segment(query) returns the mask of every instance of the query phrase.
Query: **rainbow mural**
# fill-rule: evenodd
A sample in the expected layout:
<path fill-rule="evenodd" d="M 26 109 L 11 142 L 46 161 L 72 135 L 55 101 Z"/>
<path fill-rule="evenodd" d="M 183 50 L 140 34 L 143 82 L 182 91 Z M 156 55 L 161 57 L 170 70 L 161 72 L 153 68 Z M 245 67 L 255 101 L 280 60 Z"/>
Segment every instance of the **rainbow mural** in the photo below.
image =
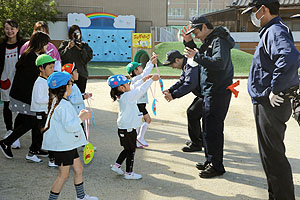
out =
<path fill-rule="evenodd" d="M 93 13 L 86 14 L 86 18 L 87 17 L 91 20 L 99 19 L 101 18 L 110 19 L 114 19 L 118 16 L 110 13 L 100 12 L 95 12 Z"/>

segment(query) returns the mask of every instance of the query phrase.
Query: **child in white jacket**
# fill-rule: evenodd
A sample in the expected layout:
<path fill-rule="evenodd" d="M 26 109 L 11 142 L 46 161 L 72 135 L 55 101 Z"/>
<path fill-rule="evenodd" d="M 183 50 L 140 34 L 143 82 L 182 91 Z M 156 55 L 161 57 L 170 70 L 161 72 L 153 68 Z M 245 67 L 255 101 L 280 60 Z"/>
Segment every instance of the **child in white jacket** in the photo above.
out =
<path fill-rule="evenodd" d="M 73 82 L 76 81 L 77 81 L 79 77 L 79 74 L 76 67 L 75 68 L 75 64 L 66 64 L 62 67 L 62 71 L 68 72 L 71 76 L 72 86 L 72 92 L 68 98 L 69 102 L 72 104 L 74 108 L 78 115 L 82 110 L 86 109 L 86 107 L 84 101 L 84 100 L 89 98 L 92 97 L 92 93 L 86 93 L 82 94 L 76 83 Z M 85 134 L 86 135 L 83 123 L 81 123 L 81 125 Z M 82 151 L 84 151 L 84 147 L 83 145 Z M 94 149 L 96 152 L 96 148 L 94 145 Z"/>
<path fill-rule="evenodd" d="M 88 144 L 81 126 L 81 122 L 91 117 L 91 113 L 86 110 L 82 110 L 79 115 L 77 113 L 67 98 L 72 92 L 72 83 L 70 74 L 66 72 L 54 72 L 49 76 L 47 80 L 49 88 L 50 99 L 49 104 L 50 109 L 46 124 L 43 141 L 42 148 L 53 153 L 55 160 L 55 164 L 59 166 L 58 176 L 53 185 L 49 196 L 49 200 L 53 200 L 57 199 L 62 188 L 69 175 L 70 166 L 73 166 L 74 176 L 74 183 L 77 197 L 76 200 L 84 199 L 85 200 L 98 200 L 98 197 L 91 197 L 86 194 L 83 187 L 83 179 L 82 175 L 83 169 L 77 150 L 78 147 Z"/>
<path fill-rule="evenodd" d="M 126 158 L 126 172 L 124 176 L 125 179 L 141 179 L 142 176 L 133 172 L 134 155 L 136 148 L 136 142 L 137 134 L 136 129 L 141 126 L 142 122 L 142 115 L 139 110 L 137 106 L 137 101 L 147 90 L 153 82 L 159 80 L 158 75 L 149 75 L 138 81 L 134 84 L 128 85 L 129 80 L 123 75 L 115 75 L 108 78 L 108 85 L 112 88 L 110 93 L 111 97 L 114 101 L 118 100 L 119 106 L 119 112 L 117 121 L 118 129 L 118 135 L 120 139 L 121 146 L 125 149 L 120 153 L 117 159 L 115 164 L 111 166 L 111 170 L 122 176 L 124 173 L 121 168 L 122 163 Z"/>
<path fill-rule="evenodd" d="M 139 148 L 148 147 L 148 143 L 145 141 L 144 136 L 150 123 L 151 123 L 151 118 L 146 108 L 146 104 L 148 104 L 148 98 L 147 91 L 145 94 L 138 99 L 137 104 L 139 111 L 143 113 L 144 122 L 143 123 L 137 130 L 138 134 L 137 139 L 137 147 Z M 147 63 L 145 68 L 143 69 L 141 65 L 141 63 L 133 62 L 129 63 L 126 68 L 127 71 L 131 78 L 131 84 L 133 84 L 144 77 L 151 73 L 152 70 L 154 65 L 157 64 L 157 55 L 153 55 Z"/>

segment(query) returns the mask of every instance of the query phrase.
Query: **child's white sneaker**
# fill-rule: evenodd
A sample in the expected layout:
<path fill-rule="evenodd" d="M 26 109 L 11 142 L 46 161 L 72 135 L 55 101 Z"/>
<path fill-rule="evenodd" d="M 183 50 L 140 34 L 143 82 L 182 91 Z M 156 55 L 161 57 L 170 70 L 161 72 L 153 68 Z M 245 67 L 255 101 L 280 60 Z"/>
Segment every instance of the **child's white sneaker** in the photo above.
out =
<path fill-rule="evenodd" d="M 38 158 L 36 155 L 33 155 L 28 153 L 25 158 L 27 159 L 25 160 L 31 161 L 36 163 L 40 163 L 44 161 L 43 160 Z"/>
<path fill-rule="evenodd" d="M 137 139 L 137 142 L 141 144 L 139 145 L 142 145 L 144 147 L 148 147 L 149 146 L 147 142 L 143 139 Z"/>
<path fill-rule="evenodd" d="M 48 166 L 49 167 L 57 168 L 59 166 L 57 165 L 56 165 L 54 161 L 50 161 L 49 159 Z"/>
<path fill-rule="evenodd" d="M 20 144 L 20 140 L 18 138 L 11 146 L 11 148 L 16 149 L 20 149 L 21 148 Z M 10 133 L 14 132 L 12 130 L 8 130 L 3 138 L 4 139 L 5 139 L 10 135 L 12 134 Z"/>
<path fill-rule="evenodd" d="M 76 200 L 98 200 L 98 198 L 96 197 L 90 196 L 86 194 L 85 195 L 83 199 L 81 199 L 76 197 Z"/>
<path fill-rule="evenodd" d="M 134 173 L 135 172 L 130 172 L 132 173 L 125 173 L 124 178 L 124 179 L 131 180 L 137 180 L 142 178 L 142 175 Z"/>
<path fill-rule="evenodd" d="M 121 166 L 119 166 L 119 167 L 114 164 L 115 165 L 111 165 L 111 170 L 118 174 L 119 175 L 123 175 L 124 173 L 122 169 L 121 170 Z"/>

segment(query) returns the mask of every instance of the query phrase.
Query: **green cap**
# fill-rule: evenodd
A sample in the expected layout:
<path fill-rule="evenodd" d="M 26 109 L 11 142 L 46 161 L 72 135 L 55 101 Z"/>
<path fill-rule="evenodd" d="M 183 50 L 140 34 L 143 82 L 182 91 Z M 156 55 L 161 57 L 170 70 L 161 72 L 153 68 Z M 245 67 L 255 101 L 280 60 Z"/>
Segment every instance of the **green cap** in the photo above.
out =
<path fill-rule="evenodd" d="M 128 64 L 126 68 L 126 69 L 129 75 L 132 71 L 135 71 L 133 70 L 142 64 L 137 62 L 136 62 L 132 62 Z"/>
<path fill-rule="evenodd" d="M 47 63 L 55 62 L 57 60 L 55 59 L 54 59 L 50 56 L 46 54 L 41 54 L 43 55 L 39 55 L 36 60 L 35 62 L 36 66 L 40 66 Z"/>

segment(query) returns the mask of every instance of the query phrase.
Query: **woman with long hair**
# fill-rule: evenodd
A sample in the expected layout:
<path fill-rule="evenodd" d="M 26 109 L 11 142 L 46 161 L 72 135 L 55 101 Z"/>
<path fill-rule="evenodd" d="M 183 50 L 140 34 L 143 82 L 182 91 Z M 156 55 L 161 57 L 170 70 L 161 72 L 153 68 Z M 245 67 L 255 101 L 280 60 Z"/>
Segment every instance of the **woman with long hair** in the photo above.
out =
<path fill-rule="evenodd" d="M 1 99 L 4 103 L 3 114 L 4 122 L 6 126 L 7 131 L 4 138 L 8 137 L 13 131 L 13 122 L 12 113 L 9 107 L 9 100 L 10 102 L 9 94 L 16 70 L 15 65 L 19 58 L 21 46 L 26 42 L 20 36 L 18 23 L 12 19 L 8 19 L 3 22 L 4 32 L 4 38 L 0 45 L 0 79 L 1 77 L 0 84 L 0 93 Z M 12 148 L 20 148 L 20 144 L 19 139 L 12 144 Z"/>
<path fill-rule="evenodd" d="M 55 65 L 54 67 L 54 71 L 61 71 L 61 60 L 60 55 L 55 45 L 50 42 L 49 41 L 47 51 L 45 52 L 46 54 L 51 56 L 52 58 L 56 59 Z M 37 21 L 34 26 L 33 33 L 37 31 L 41 31 L 49 35 L 49 29 L 48 24 L 43 21 Z M 23 54 L 25 50 L 28 46 L 29 45 L 29 41 L 28 41 L 21 47 L 20 54 Z"/>
<path fill-rule="evenodd" d="M 19 60 L 16 65 L 16 71 L 14 79 L 10 93 L 10 104 L 9 106 L 12 111 L 18 113 L 15 121 L 15 125 L 12 134 L 5 139 L 0 141 L 0 148 L 5 156 L 5 157 L 9 158 L 13 158 L 13 155 L 11 151 L 11 144 L 27 132 L 27 131 L 32 130 L 32 143 L 29 149 L 29 153 L 26 155 L 26 159 L 35 162 L 39 162 L 43 161 L 36 156 L 48 156 L 48 154 L 41 150 L 40 134 L 40 130 L 36 129 L 36 124 L 37 120 L 34 112 L 30 111 L 32 92 L 35 80 L 39 77 L 39 71 L 35 63 L 37 57 L 41 54 L 45 53 L 47 49 L 50 39 L 48 35 L 42 32 L 38 31 L 30 37 L 29 45 Z"/>

